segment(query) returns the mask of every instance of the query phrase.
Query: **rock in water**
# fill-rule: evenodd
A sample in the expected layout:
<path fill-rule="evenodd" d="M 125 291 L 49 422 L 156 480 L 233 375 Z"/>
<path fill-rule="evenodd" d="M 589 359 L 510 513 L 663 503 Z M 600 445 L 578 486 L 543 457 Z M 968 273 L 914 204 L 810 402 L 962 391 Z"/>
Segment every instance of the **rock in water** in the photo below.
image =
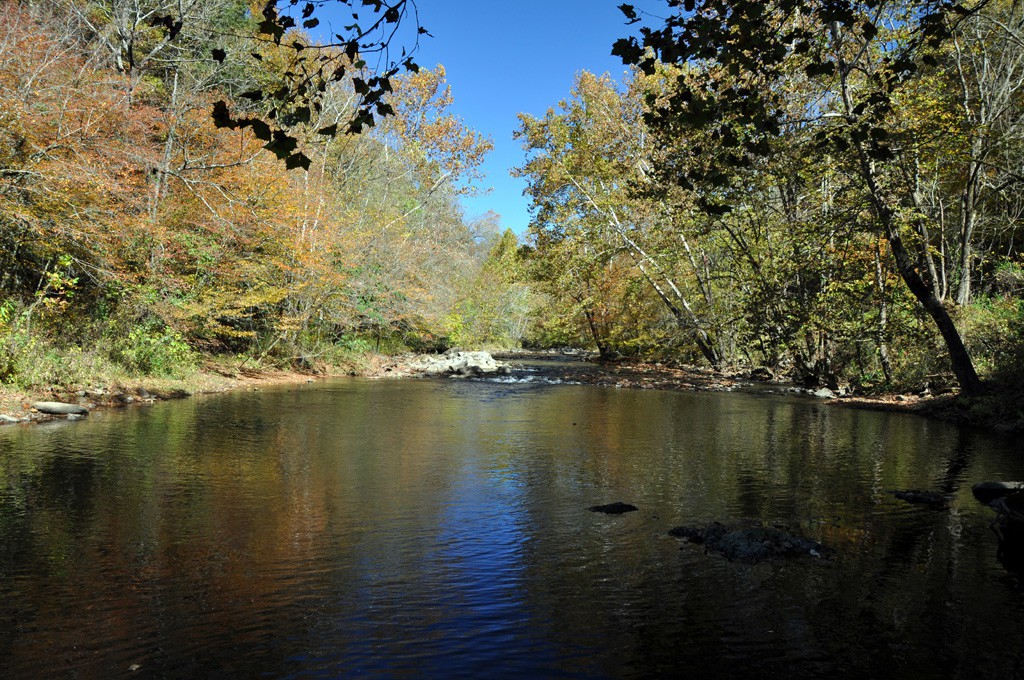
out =
<path fill-rule="evenodd" d="M 80 415 L 87 415 L 89 412 L 87 408 L 74 404 L 58 402 L 34 402 L 31 407 L 42 413 L 57 415 L 67 415 L 71 414 Z"/>
<path fill-rule="evenodd" d="M 934 492 L 917 490 L 897 490 L 893 492 L 896 498 L 910 503 L 927 505 L 938 508 L 945 508 L 948 504 L 948 499 L 945 495 Z"/>
<path fill-rule="evenodd" d="M 614 502 L 614 503 L 603 505 L 598 505 L 590 507 L 589 510 L 593 512 L 599 512 L 607 514 L 621 514 L 638 510 L 637 506 L 621 502 Z"/>
<path fill-rule="evenodd" d="M 690 527 L 682 526 L 671 529 L 668 534 L 692 543 L 705 545 L 706 550 L 719 553 L 731 561 L 754 563 L 807 555 L 813 557 L 820 558 L 825 552 L 825 548 L 815 541 L 790 534 L 776 527 L 766 526 L 755 526 L 735 528 L 729 527 L 718 522 L 712 522 L 704 527 Z"/>
<path fill-rule="evenodd" d="M 998 499 L 1019 491 L 1024 491 L 1024 482 L 1016 481 L 986 481 L 975 484 L 972 488 L 972 492 L 975 498 L 982 503 L 989 504 Z"/>

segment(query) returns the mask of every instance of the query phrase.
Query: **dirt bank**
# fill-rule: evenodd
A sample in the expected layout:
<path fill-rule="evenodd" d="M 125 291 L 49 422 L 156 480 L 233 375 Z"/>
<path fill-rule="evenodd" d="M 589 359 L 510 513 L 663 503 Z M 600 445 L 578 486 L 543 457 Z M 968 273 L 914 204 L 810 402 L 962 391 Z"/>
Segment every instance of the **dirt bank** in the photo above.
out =
<path fill-rule="evenodd" d="M 317 373 L 211 364 L 186 379 L 179 380 L 152 378 L 112 381 L 71 388 L 60 388 L 26 391 L 0 386 L 0 415 L 20 423 L 38 422 L 63 417 L 37 413 L 31 406 L 36 401 L 57 401 L 85 405 L 88 409 L 122 407 L 135 403 L 283 384 L 299 384 L 332 377 L 357 376 L 372 378 L 406 378 L 416 375 L 417 354 L 407 354 L 399 356 L 365 355 L 357 366 L 319 367 Z M 494 352 L 495 357 L 513 365 L 541 361 L 547 363 L 545 374 L 560 381 L 621 388 L 702 391 L 753 391 L 803 395 L 813 399 L 816 390 L 807 390 L 784 381 L 753 380 L 748 373 L 718 371 L 708 368 L 625 361 L 600 363 L 584 362 L 590 358 L 586 353 L 520 352 Z M 850 395 L 840 392 L 816 397 L 829 406 L 912 413 L 961 424 L 1014 433 L 1024 432 L 1024 394 L 1018 386 L 993 387 L 988 396 L 970 400 L 951 394 L 928 396 L 906 394 Z"/>

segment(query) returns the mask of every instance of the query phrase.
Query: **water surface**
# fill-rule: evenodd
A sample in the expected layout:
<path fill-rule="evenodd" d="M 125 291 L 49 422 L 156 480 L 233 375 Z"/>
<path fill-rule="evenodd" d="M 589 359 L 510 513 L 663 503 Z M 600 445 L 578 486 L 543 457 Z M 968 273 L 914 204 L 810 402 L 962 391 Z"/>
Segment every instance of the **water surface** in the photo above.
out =
<path fill-rule="evenodd" d="M 94 414 L 84 422 L 0 429 L 0 675 L 6 678 L 213 677 L 654 677 L 684 671 L 696 677 L 1021 677 L 1024 668 L 1024 577 L 999 562 L 991 512 L 970 497 L 970 484 L 985 479 L 1024 479 L 1024 454 L 1015 440 L 910 416 L 843 409 L 807 400 L 764 395 L 641 391 L 533 382 L 344 380 L 304 387 L 238 393 Z M 667 536 L 669 527 L 713 520 L 777 522 L 830 546 L 835 559 L 752 565 L 733 563 Z M 953 495 L 948 511 L 908 505 L 890 494 L 896 488 L 932 489 Z M 641 510 L 619 517 L 587 512 L 589 506 L 614 501 L 631 502 Z"/>

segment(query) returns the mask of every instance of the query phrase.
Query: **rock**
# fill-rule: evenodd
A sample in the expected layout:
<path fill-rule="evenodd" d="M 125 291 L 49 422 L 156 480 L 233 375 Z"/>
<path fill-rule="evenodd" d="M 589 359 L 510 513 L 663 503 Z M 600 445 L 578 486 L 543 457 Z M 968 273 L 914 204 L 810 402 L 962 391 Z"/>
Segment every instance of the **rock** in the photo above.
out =
<path fill-rule="evenodd" d="M 824 546 L 812 540 L 793 535 L 777 527 L 759 525 L 750 527 L 732 528 L 717 522 L 712 522 L 704 527 L 690 527 L 682 526 L 671 529 L 668 534 L 692 543 L 705 545 L 705 550 L 719 553 L 731 561 L 754 563 L 801 556 L 822 557 L 826 552 Z"/>
<path fill-rule="evenodd" d="M 975 484 L 972 488 L 972 492 L 975 498 L 982 503 L 989 504 L 998 499 L 1020 491 L 1024 491 L 1024 482 L 1014 481 L 986 481 Z"/>
<path fill-rule="evenodd" d="M 0 423 L 15 424 L 21 422 L 21 420 L 15 417 L 4 414 L 0 414 Z"/>
<path fill-rule="evenodd" d="M 149 399 L 153 396 L 143 387 L 139 387 L 137 391 L 138 397 L 145 399 Z"/>
<path fill-rule="evenodd" d="M 812 395 L 818 398 L 827 399 L 831 399 L 836 397 L 836 395 L 831 389 L 825 388 L 821 388 L 811 392 Z"/>
<path fill-rule="evenodd" d="M 607 514 L 622 514 L 638 510 L 637 506 L 621 502 L 615 502 L 610 504 L 591 506 L 588 511 L 599 512 Z"/>
<path fill-rule="evenodd" d="M 939 508 L 945 508 L 948 504 L 948 499 L 945 495 L 935 492 L 916 490 L 897 490 L 892 492 L 896 498 L 910 503 L 927 505 Z"/>
<path fill-rule="evenodd" d="M 766 367 L 758 367 L 752 370 L 751 370 L 748 376 L 750 380 L 761 381 L 766 382 L 774 380 L 774 375 L 772 371 Z"/>
<path fill-rule="evenodd" d="M 66 416 L 66 419 L 70 421 L 75 421 L 84 419 L 86 415 L 80 414 L 71 413 Z"/>
<path fill-rule="evenodd" d="M 411 372 L 427 375 L 445 375 L 467 377 L 473 377 L 487 374 L 498 373 L 502 368 L 488 352 L 466 352 L 450 350 L 442 355 L 425 355 L 409 360 L 408 367 Z"/>
<path fill-rule="evenodd" d="M 42 413 L 58 415 L 78 414 L 83 415 L 87 415 L 89 411 L 85 407 L 73 404 L 58 402 L 36 402 L 32 404 L 33 408 Z"/>

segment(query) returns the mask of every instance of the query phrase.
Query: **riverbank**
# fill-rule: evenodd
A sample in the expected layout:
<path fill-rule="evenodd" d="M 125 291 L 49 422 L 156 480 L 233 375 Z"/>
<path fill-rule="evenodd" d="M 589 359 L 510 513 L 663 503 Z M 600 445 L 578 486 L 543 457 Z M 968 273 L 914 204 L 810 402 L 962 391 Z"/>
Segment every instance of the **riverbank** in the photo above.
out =
<path fill-rule="evenodd" d="M 564 382 L 630 389 L 705 391 L 754 391 L 816 398 L 829 406 L 911 413 L 959 424 L 1012 433 L 1024 432 L 1024 391 L 1018 386 L 997 386 L 985 397 L 969 400 L 954 393 L 938 395 L 896 394 L 854 395 L 826 390 L 811 390 L 756 374 L 719 371 L 708 368 L 637 362 L 609 362 L 585 365 L 581 362 L 590 358 L 586 353 L 530 352 L 494 352 L 497 359 L 513 363 L 550 360 L 569 361 L 544 369 L 550 378 Z M 41 413 L 32 407 L 34 402 L 53 401 L 82 405 L 89 409 L 117 408 L 139 403 L 279 385 L 307 383 L 322 379 L 349 376 L 382 379 L 399 379 L 423 375 L 422 355 L 408 354 L 395 356 L 368 354 L 349 364 L 338 366 L 319 365 L 315 371 L 303 371 L 211 361 L 184 379 L 141 377 L 97 380 L 85 385 L 29 390 L 0 386 L 0 424 L 43 422 L 64 416 Z"/>
<path fill-rule="evenodd" d="M 126 407 L 135 404 L 185 398 L 198 394 L 211 394 L 237 390 L 256 389 L 275 385 L 300 384 L 326 378 L 359 374 L 352 366 L 331 367 L 313 372 L 306 372 L 269 367 L 250 367 L 211 362 L 186 377 L 178 378 L 166 378 L 147 376 L 93 380 L 89 384 L 66 387 L 53 386 L 47 389 L 24 390 L 4 385 L 0 387 L 0 425 L 41 422 L 65 417 L 38 412 L 31 404 L 42 401 L 52 401 L 82 405 L 91 411 L 98 409 Z M 371 366 L 377 362 L 369 361 Z"/>

